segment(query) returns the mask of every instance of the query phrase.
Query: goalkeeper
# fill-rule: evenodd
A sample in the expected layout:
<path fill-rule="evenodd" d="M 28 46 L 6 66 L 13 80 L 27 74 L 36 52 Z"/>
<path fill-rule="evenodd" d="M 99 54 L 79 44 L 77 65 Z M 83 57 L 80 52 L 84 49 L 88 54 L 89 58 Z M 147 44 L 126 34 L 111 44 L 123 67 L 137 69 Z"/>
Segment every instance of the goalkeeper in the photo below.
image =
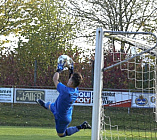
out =
<path fill-rule="evenodd" d="M 78 96 L 79 91 L 77 87 L 78 87 L 82 80 L 82 77 L 80 73 L 73 73 L 73 62 L 69 67 L 69 78 L 70 78 L 67 83 L 67 86 L 66 86 L 60 82 L 59 81 L 59 76 L 60 74 L 64 69 L 65 62 L 61 62 L 63 61 L 61 59 L 58 63 L 57 71 L 56 72 L 53 77 L 53 81 L 56 87 L 58 92 L 59 92 L 59 96 L 58 97 L 54 103 L 48 102 L 44 102 L 43 100 L 39 99 L 38 98 L 37 103 L 44 107 L 46 109 L 50 110 L 53 114 L 55 118 L 56 128 L 57 133 L 59 137 L 62 137 L 69 136 L 77 132 L 81 129 L 91 129 L 91 126 L 86 121 L 80 125 L 79 126 L 69 127 L 68 126 L 72 120 L 72 117 L 73 105 L 76 100 Z"/>

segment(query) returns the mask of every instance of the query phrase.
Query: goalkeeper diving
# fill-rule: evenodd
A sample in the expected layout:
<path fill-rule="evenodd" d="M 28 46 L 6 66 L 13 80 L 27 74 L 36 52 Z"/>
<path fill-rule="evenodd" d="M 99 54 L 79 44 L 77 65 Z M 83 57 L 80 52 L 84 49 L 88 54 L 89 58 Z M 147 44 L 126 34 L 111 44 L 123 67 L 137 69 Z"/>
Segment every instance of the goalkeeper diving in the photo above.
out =
<path fill-rule="evenodd" d="M 37 99 L 37 103 L 46 109 L 51 111 L 53 114 L 55 118 L 56 130 L 59 137 L 62 137 L 69 136 L 77 132 L 81 129 L 91 129 L 91 127 L 88 123 L 87 121 L 83 122 L 82 124 L 77 126 L 69 127 L 68 126 L 72 120 L 73 105 L 75 102 L 78 96 L 79 91 L 78 88 L 82 80 L 82 76 L 79 72 L 75 72 L 74 74 L 74 68 L 73 61 L 69 56 L 65 55 L 61 55 L 58 59 L 58 63 L 57 70 L 54 75 L 53 77 L 53 81 L 56 88 L 59 93 L 59 95 L 55 102 L 54 103 L 48 102 L 46 102 L 40 99 Z M 60 75 L 62 71 L 66 69 L 66 67 L 68 67 L 69 75 L 69 79 L 67 83 L 67 85 L 65 85 L 60 82 L 59 81 L 59 75 Z"/>

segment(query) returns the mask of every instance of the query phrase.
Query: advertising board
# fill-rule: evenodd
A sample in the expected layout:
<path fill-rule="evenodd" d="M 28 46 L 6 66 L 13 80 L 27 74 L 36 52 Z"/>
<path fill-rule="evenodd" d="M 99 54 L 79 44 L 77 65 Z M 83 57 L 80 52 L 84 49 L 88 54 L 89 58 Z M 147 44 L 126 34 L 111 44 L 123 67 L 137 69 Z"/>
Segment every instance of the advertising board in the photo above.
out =
<path fill-rule="evenodd" d="M 3 103 L 13 103 L 13 88 L 0 88 L 0 102 Z"/>

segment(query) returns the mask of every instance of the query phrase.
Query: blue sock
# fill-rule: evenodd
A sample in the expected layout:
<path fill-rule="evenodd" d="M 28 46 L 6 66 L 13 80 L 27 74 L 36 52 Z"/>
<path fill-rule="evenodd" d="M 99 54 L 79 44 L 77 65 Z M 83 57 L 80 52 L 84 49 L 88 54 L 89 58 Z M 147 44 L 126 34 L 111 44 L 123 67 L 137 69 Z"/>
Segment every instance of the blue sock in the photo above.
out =
<path fill-rule="evenodd" d="M 50 110 L 51 102 L 46 102 L 45 105 L 46 108 Z"/>
<path fill-rule="evenodd" d="M 79 130 L 76 126 L 74 127 L 70 127 L 66 129 L 66 134 L 69 136 L 79 131 Z"/>

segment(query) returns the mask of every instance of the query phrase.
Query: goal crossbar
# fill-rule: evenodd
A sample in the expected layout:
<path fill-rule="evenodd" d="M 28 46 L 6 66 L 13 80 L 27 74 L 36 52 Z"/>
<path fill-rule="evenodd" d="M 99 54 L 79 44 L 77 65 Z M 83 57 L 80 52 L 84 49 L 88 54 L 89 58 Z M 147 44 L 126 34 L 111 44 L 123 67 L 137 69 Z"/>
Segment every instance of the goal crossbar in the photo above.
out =
<path fill-rule="evenodd" d="M 150 48 L 154 48 L 149 46 L 151 45 L 149 45 L 139 42 L 138 42 L 135 40 L 130 38 L 124 37 L 126 36 L 116 35 L 111 35 L 105 34 L 106 37 L 110 38 L 114 38 L 114 40 L 116 40 L 120 41 L 124 43 L 128 43 L 130 45 L 135 46 L 140 49 L 144 51 L 148 50 Z M 157 52 L 155 51 L 151 51 L 150 54 L 154 56 L 157 56 Z"/>
<path fill-rule="evenodd" d="M 140 49 L 143 50 L 143 51 L 138 54 L 134 55 L 131 57 L 122 61 L 107 67 L 102 70 L 105 71 L 118 65 L 128 61 L 132 59 L 145 53 L 149 53 L 154 55 L 157 56 L 157 52 L 153 51 L 155 52 L 149 52 L 152 50 L 156 48 L 157 46 L 157 39 L 156 35 L 150 32 L 131 32 L 115 31 L 104 31 L 104 35 L 109 38 L 114 38 L 116 40 L 121 41 L 125 43 L 127 43 L 131 45 L 135 46 Z M 122 36 L 120 35 L 124 35 L 127 34 L 140 34 L 151 35 L 155 38 L 156 44 L 154 46 L 150 47 L 149 45 L 142 43 L 130 38 L 124 37 L 126 36 Z"/>

